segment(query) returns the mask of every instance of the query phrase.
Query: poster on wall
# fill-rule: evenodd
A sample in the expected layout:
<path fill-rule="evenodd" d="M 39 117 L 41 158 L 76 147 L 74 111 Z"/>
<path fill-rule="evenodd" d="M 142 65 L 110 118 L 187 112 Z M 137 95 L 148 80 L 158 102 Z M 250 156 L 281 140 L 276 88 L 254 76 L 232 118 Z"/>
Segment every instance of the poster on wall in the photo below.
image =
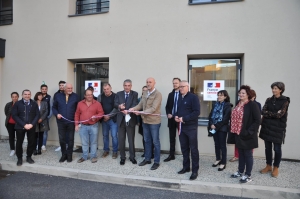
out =
<path fill-rule="evenodd" d="M 224 90 L 225 86 L 225 81 L 223 80 L 204 80 L 203 96 L 203 100 L 206 101 L 217 101 L 217 95 L 218 91 L 223 90 Z"/>
<path fill-rule="evenodd" d="M 99 95 L 101 91 L 100 87 L 101 89 L 101 81 L 99 80 L 86 80 L 85 83 L 85 89 L 86 89 L 90 86 L 92 86 L 94 89 L 94 93 L 93 93 L 95 97 L 99 97 L 97 96 Z"/>

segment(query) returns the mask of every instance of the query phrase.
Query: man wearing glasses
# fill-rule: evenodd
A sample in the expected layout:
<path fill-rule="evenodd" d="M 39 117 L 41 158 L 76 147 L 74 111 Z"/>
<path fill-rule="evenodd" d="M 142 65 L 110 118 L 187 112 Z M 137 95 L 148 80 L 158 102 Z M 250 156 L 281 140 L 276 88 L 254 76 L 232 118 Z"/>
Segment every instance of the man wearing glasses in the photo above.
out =
<path fill-rule="evenodd" d="M 179 87 L 180 89 L 180 93 L 177 106 L 177 112 L 175 115 L 175 121 L 178 122 L 181 127 L 179 129 L 180 133 L 179 138 L 182 152 L 183 156 L 183 168 L 177 174 L 183 174 L 190 171 L 190 154 L 191 152 L 192 164 L 192 173 L 189 180 L 194 180 L 198 177 L 199 163 L 198 139 L 197 135 L 198 133 L 198 117 L 200 114 L 200 105 L 198 97 L 196 95 L 189 92 L 189 84 L 187 80 L 182 80 Z"/>

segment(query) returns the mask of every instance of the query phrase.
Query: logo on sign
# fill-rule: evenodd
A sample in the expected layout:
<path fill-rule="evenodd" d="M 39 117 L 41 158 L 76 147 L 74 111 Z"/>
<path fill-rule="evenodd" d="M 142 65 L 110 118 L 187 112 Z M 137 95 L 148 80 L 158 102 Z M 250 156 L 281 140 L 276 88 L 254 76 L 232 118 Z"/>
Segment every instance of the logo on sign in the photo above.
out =
<path fill-rule="evenodd" d="M 207 83 L 207 87 L 210 88 L 220 88 L 221 87 L 221 83 L 219 82 L 215 82 L 217 83 Z"/>
<path fill-rule="evenodd" d="M 91 87 L 89 86 L 94 87 L 98 87 L 98 83 L 96 82 L 95 81 L 93 86 L 93 83 L 88 83 L 88 87 Z"/>

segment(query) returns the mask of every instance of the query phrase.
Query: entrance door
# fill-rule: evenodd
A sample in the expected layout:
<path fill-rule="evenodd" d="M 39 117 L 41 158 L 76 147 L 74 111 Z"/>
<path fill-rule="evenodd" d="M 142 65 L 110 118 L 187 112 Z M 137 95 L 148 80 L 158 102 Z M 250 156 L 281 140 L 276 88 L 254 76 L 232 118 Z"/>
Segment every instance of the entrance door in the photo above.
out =
<path fill-rule="evenodd" d="M 97 80 L 101 82 L 100 88 L 102 93 L 102 85 L 109 82 L 109 63 L 107 62 L 93 62 L 91 63 L 77 63 L 75 64 L 76 78 L 76 93 L 80 96 L 80 100 L 84 98 L 85 85 L 85 81 L 90 80 Z"/>

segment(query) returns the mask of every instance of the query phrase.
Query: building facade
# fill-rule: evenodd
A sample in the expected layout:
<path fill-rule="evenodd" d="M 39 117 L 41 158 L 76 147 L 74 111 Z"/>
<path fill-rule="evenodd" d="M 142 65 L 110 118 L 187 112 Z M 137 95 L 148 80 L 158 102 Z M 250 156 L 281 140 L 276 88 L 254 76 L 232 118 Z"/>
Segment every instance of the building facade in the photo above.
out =
<path fill-rule="evenodd" d="M 205 93 L 206 80 L 219 80 L 229 92 L 232 103 L 236 103 L 238 87 L 243 84 L 249 85 L 257 92 L 257 100 L 263 105 L 267 97 L 272 96 L 270 85 L 277 80 L 286 83 L 285 95 L 291 97 L 286 138 L 283 148 L 283 158 L 300 159 L 300 154 L 293 151 L 299 146 L 300 135 L 297 130 L 299 108 L 295 102 L 300 95 L 298 91 L 293 91 L 300 82 L 299 74 L 300 70 L 296 63 L 300 54 L 300 2 L 296 0 L 263 0 L 259 1 L 247 0 L 230 1 L 224 0 L 153 0 L 149 1 L 133 0 L 63 0 L 40 1 L 26 0 L 0 0 L 0 38 L 5 39 L 5 56 L 0 57 L 0 106 L 3 111 L 6 103 L 10 101 L 10 93 L 14 91 L 21 93 L 23 89 L 30 89 L 33 96 L 44 81 L 49 87 L 49 94 L 53 96 L 58 89 L 58 81 L 64 80 L 74 85 L 74 89 L 82 98 L 86 80 L 97 80 L 111 83 L 114 92 L 122 90 L 123 80 L 130 78 L 133 82 L 133 89 L 140 94 L 148 76 L 154 77 L 156 81 L 156 88 L 162 92 L 163 98 L 161 110 L 164 114 L 168 94 L 172 89 L 172 81 L 173 77 L 189 80 L 192 91 L 198 95 L 201 105 L 201 113 L 199 117 L 199 153 L 214 155 L 214 146 L 213 139 L 207 136 L 206 121 L 210 110 L 215 99 L 208 99 Z M 169 150 L 169 135 L 167 125 L 167 119 L 163 117 L 160 132 L 162 150 Z M 48 135 L 49 144 L 59 144 L 55 117 L 50 119 L 51 129 Z M 5 116 L 2 112 L 0 116 L 0 136 L 8 136 L 4 124 Z M 259 148 L 254 150 L 254 156 L 264 157 L 264 142 L 259 139 Z M 136 148 L 142 148 L 142 137 L 136 133 Z M 80 145 L 79 135 L 75 133 L 75 145 Z M 103 146 L 101 129 L 99 135 L 99 147 Z M 228 154 L 233 155 L 233 147 L 228 145 Z M 180 153 L 179 139 L 175 148 Z"/>

